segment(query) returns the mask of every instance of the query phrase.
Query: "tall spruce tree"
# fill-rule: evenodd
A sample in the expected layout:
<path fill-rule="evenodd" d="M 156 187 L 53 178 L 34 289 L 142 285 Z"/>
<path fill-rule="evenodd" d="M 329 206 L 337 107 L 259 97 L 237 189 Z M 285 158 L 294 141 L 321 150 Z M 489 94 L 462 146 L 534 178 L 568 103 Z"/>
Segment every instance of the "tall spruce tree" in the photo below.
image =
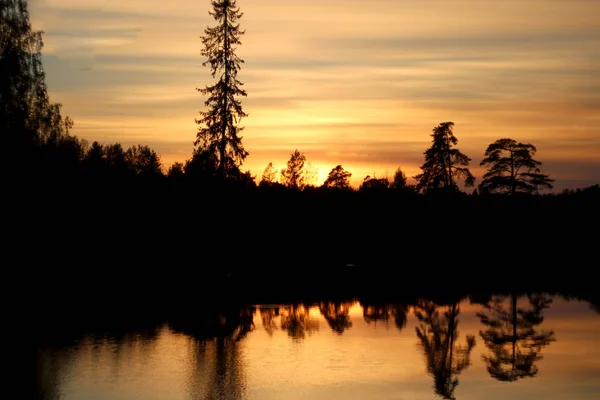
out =
<path fill-rule="evenodd" d="M 202 40 L 204 47 L 201 53 L 206 59 L 202 66 L 210 65 L 212 78 L 218 77 L 218 81 L 212 85 L 196 89 L 202 94 L 208 97 L 205 103 L 207 111 L 200 111 L 200 118 L 195 120 L 199 127 L 195 144 L 197 152 L 207 152 L 215 155 L 218 159 L 217 173 L 223 177 L 236 172 L 248 154 L 242 144 L 242 137 L 238 135 L 244 128 L 237 125 L 247 114 L 243 112 L 241 102 L 237 96 L 247 96 L 246 91 L 240 88 L 244 84 L 237 79 L 237 74 L 243 62 L 236 54 L 236 46 L 241 44 L 240 38 L 245 32 L 240 30 L 238 20 L 243 16 L 235 0 L 211 0 L 213 11 L 208 13 L 218 22 L 216 26 L 206 28 Z"/>

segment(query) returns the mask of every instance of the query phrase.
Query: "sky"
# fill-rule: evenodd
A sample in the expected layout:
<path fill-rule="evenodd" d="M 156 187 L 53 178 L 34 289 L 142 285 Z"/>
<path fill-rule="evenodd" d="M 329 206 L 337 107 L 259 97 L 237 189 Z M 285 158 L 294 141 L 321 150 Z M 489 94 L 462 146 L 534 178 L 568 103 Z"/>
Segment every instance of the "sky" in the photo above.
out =
<path fill-rule="evenodd" d="M 248 117 L 242 120 L 244 148 L 250 153 L 241 167 L 259 178 L 269 161 L 280 170 L 296 149 L 304 153 L 310 165 L 318 170 L 318 185 L 338 163 L 352 174 L 351 184 L 358 186 L 366 175 L 391 178 L 399 166 L 409 178 L 421 172 L 425 150 L 430 146 L 432 129 L 442 122 L 453 121 L 458 149 L 471 158 L 470 169 L 480 183 L 486 168 L 478 166 L 489 143 L 506 137 L 538 147 L 534 158 L 542 162 L 541 171 L 556 180 L 554 191 L 600 184 L 600 0 L 237 0 L 242 13 L 240 28 L 246 31 L 236 52 L 245 62 L 237 75 L 249 95 L 240 99 Z M 203 96 L 195 89 L 215 83 L 201 55 L 203 29 L 216 23 L 209 14 L 210 0 L 29 0 L 33 27 L 45 30 L 43 60 L 51 101 L 63 103 L 62 113 L 74 119 L 73 135 L 91 142 L 147 145 L 158 153 L 166 169 L 175 162 L 184 162 L 192 156 L 198 112 L 205 109 Z"/>

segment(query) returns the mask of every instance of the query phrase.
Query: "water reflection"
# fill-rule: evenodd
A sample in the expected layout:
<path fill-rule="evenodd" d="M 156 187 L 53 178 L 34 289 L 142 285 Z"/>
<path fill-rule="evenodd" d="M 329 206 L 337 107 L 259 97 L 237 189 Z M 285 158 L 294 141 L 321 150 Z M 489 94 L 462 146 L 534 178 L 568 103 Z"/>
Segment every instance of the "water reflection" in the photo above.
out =
<path fill-rule="evenodd" d="M 482 296 L 476 301 L 444 302 L 425 299 L 395 303 L 366 300 L 352 302 L 334 301 L 253 307 L 234 305 L 223 305 L 188 309 L 159 326 L 122 330 L 96 329 L 72 340 L 52 340 L 41 345 L 37 360 L 37 398 L 48 400 L 99 399 L 146 400 L 167 398 L 249 400 L 302 398 L 320 400 L 356 398 L 424 398 L 433 395 L 446 399 L 461 397 L 531 400 L 531 392 L 508 391 L 513 385 L 493 386 L 496 380 L 512 382 L 527 377 L 537 377 L 534 382 L 545 388 L 553 383 L 552 396 L 542 395 L 532 400 L 567 398 L 591 400 L 600 396 L 600 383 L 595 379 L 600 373 L 600 318 L 587 304 L 544 294 Z M 553 329 L 541 329 L 547 323 L 561 331 L 561 343 L 546 349 L 556 338 Z M 566 369 L 564 361 L 581 368 L 572 372 Z M 319 331 L 319 323 L 327 323 L 326 336 Z M 397 329 L 371 329 L 375 323 Z M 262 329 L 256 329 L 254 322 L 262 319 Z"/>
<path fill-rule="evenodd" d="M 274 332 L 278 329 L 277 324 L 277 319 L 279 316 L 279 306 L 264 307 L 266 306 L 260 306 L 259 310 L 262 322 L 262 326 L 269 336 L 272 336 Z"/>
<path fill-rule="evenodd" d="M 363 318 L 368 324 L 372 323 L 376 325 L 379 322 L 383 322 L 387 327 L 389 324 L 389 319 L 393 317 L 396 328 L 400 331 L 406 326 L 408 313 L 409 309 L 409 305 L 405 304 L 393 304 L 365 301 L 361 301 L 360 304 L 363 310 Z"/>
<path fill-rule="evenodd" d="M 244 369 L 238 341 L 232 337 L 219 337 L 212 340 L 204 339 L 195 341 L 192 345 L 192 361 L 188 379 L 188 393 L 190 399 L 228 399 L 235 400 L 244 398 L 244 391 L 246 387 Z"/>
<path fill-rule="evenodd" d="M 120 320 L 118 324 L 110 323 L 98 317 L 98 321 L 87 321 L 74 331 L 65 326 L 57 325 L 45 336 L 38 338 L 37 348 L 36 392 L 33 398 L 48 400 L 56 400 L 65 398 L 64 385 L 69 382 L 71 375 L 80 373 L 80 365 L 86 365 L 85 372 L 80 377 L 93 374 L 108 382 L 115 382 L 123 375 L 130 373 L 131 363 L 147 364 L 151 356 L 156 349 L 154 343 L 160 332 L 160 327 L 156 321 L 134 324 L 133 319 L 127 322 Z"/>
<path fill-rule="evenodd" d="M 319 321 L 310 315 L 310 306 L 307 304 L 301 303 L 283 307 L 280 309 L 281 329 L 286 331 L 290 338 L 297 340 L 304 339 L 306 336 L 311 334 L 319 329 Z"/>
<path fill-rule="evenodd" d="M 511 382 L 522 378 L 537 376 L 538 368 L 535 363 L 542 358 L 540 354 L 541 349 L 555 340 L 553 330 L 537 330 L 538 326 L 544 321 L 543 310 L 548 308 L 553 301 L 549 296 L 541 294 L 530 294 L 526 295 L 528 302 L 527 307 L 518 307 L 518 295 L 513 293 L 509 295 L 496 295 L 483 304 L 483 311 L 477 313 L 481 323 L 488 328 L 480 331 L 480 335 L 489 351 L 489 355 L 484 355 L 483 359 L 486 363 L 489 374 L 497 380 Z"/>
<path fill-rule="evenodd" d="M 192 338 L 187 383 L 189 398 L 210 400 L 214 399 L 237 400 L 245 397 L 244 392 L 246 386 L 244 368 L 241 354 L 240 341 L 255 328 L 253 320 L 254 308 L 250 307 L 243 307 L 229 306 L 224 308 L 203 310 L 196 318 L 177 319 L 171 322 L 173 329 L 187 335 Z"/>
<path fill-rule="evenodd" d="M 322 315 L 332 330 L 336 333 L 340 335 L 346 330 L 352 327 L 352 322 L 349 313 L 350 309 L 353 304 L 352 302 L 343 302 L 339 301 L 337 302 L 320 302 L 319 309 Z"/>
<path fill-rule="evenodd" d="M 458 375 L 471 364 L 470 355 L 475 343 L 475 337 L 467 334 L 465 345 L 456 344 L 459 335 L 458 328 L 460 308 L 458 302 L 448 306 L 441 307 L 429 300 L 420 300 L 415 308 L 415 315 L 420 323 L 416 328 L 416 332 L 425 355 L 427 369 L 434 379 L 434 389 L 437 394 L 446 399 L 455 399 L 454 392 L 459 382 Z"/>
<path fill-rule="evenodd" d="M 69 365 L 69 361 L 64 353 L 60 352 L 40 352 L 37 357 L 37 363 L 36 368 L 37 372 L 36 391 L 35 395 L 37 399 L 54 400 L 60 399 L 60 393 L 59 384 L 62 380 L 61 370 L 65 365 Z"/>

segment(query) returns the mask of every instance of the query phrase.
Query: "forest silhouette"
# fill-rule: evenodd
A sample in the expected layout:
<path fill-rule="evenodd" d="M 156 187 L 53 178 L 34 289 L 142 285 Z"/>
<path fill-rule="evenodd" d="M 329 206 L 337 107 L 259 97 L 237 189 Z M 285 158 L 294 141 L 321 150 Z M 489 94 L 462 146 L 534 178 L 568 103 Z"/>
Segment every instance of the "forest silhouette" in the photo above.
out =
<path fill-rule="evenodd" d="M 41 295 L 52 293 L 67 302 L 72 296 L 103 297 L 107 291 L 120 298 L 150 297 L 162 290 L 172 293 L 225 290 L 229 293 L 248 293 L 248 288 L 283 295 L 326 288 L 331 292 L 355 291 L 359 275 L 365 286 L 388 287 L 418 278 L 425 270 L 431 272 L 429 281 L 420 286 L 438 285 L 448 291 L 468 285 L 468 277 L 488 270 L 501 284 L 513 282 L 512 276 L 499 274 L 511 262 L 524 282 L 537 282 L 539 269 L 558 261 L 575 266 L 563 274 L 546 274 L 552 283 L 585 284 L 587 273 L 576 267 L 595 259 L 592 230 L 597 228 L 600 184 L 556 193 L 542 191 L 552 187 L 553 178 L 542 173 L 534 145 L 502 137 L 487 147 L 482 165 L 489 167 L 479 183 L 469 170 L 470 157 L 460 152 L 452 121 L 445 121 L 432 128 L 430 148 L 424 149 L 424 162 L 413 186 L 400 167 L 392 178 L 367 176 L 357 189 L 348 184 L 352 173 L 337 164 L 322 185 L 316 186 L 314 172 L 302 151 L 294 148 L 284 170 L 276 171 L 270 162 L 259 180 L 241 165 L 250 152 L 243 148 L 240 122 L 245 116 L 240 98 L 247 95 L 237 74 L 244 62 L 234 53 L 243 33 L 238 22 L 242 15 L 234 0 L 212 1 L 215 25 L 204 30 L 202 55 L 215 83 L 197 89 L 207 102 L 200 114 L 194 150 L 189 159 L 164 168 L 159 155 L 147 145 L 130 146 L 87 141 L 76 137 L 76 121 L 61 115 L 61 105 L 50 101 L 41 57 L 43 32 L 32 30 L 26 0 L 4 0 L 1 13 L 0 141 L 3 205 L 8 235 L 3 244 L 16 264 L 29 267 L 9 269 L 16 282 Z"/>

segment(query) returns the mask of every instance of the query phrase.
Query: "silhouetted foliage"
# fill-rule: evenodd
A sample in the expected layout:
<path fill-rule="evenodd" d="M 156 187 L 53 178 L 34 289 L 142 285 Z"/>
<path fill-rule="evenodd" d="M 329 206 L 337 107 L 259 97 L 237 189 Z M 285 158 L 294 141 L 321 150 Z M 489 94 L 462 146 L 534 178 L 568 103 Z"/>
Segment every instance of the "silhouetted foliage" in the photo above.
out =
<path fill-rule="evenodd" d="M 192 155 L 192 158 L 186 161 L 183 168 L 185 175 L 196 180 L 201 179 L 206 180 L 215 176 L 218 166 L 218 160 L 216 156 L 213 152 L 196 149 Z"/>
<path fill-rule="evenodd" d="M 406 175 L 405 174 L 399 166 L 398 168 L 395 172 L 393 179 L 390 185 L 390 188 L 397 190 L 404 190 L 408 188 L 407 179 Z"/>
<path fill-rule="evenodd" d="M 295 150 L 291 155 L 291 156 L 287 163 L 287 167 L 281 170 L 281 183 L 285 186 L 289 188 L 298 189 L 302 189 L 306 186 L 305 175 L 306 172 L 305 167 L 306 159 L 305 155 L 297 150 Z"/>
<path fill-rule="evenodd" d="M 110 172 L 114 178 L 127 178 L 135 176 L 135 172 L 134 168 L 130 166 L 127 159 L 126 154 L 121 144 L 116 143 L 114 144 L 106 145 L 104 148 L 104 153 L 108 168 Z"/>
<path fill-rule="evenodd" d="M 530 307 L 526 309 L 518 306 L 517 295 L 513 293 L 508 298 L 509 305 L 506 309 L 507 296 L 494 296 L 490 301 L 483 304 L 483 310 L 477 314 L 481 321 L 488 329 L 480 331 L 480 335 L 491 354 L 482 356 L 490 375 L 497 380 L 510 382 L 527 377 L 533 377 L 537 375 L 538 369 L 534 363 L 542 358 L 539 354 L 542 348 L 548 345 L 555 340 L 553 331 L 537 331 L 536 326 L 540 325 L 544 319 L 542 315 L 543 310 L 549 307 L 552 301 L 548 296 L 541 294 L 528 294 L 527 298 Z"/>
<path fill-rule="evenodd" d="M 179 162 L 174 162 L 169 168 L 167 172 L 167 178 L 172 179 L 179 180 L 183 179 L 184 175 L 184 167 L 183 163 Z"/>
<path fill-rule="evenodd" d="M 133 169 L 138 176 L 149 177 L 153 177 L 162 176 L 162 164 L 158 155 L 146 145 L 139 145 L 137 146 L 132 146 L 126 150 L 125 157 L 126 161 Z"/>
<path fill-rule="evenodd" d="M 61 104 L 51 103 L 49 99 L 42 62 L 43 31 L 34 31 L 31 26 L 27 0 L 2 0 L 0 11 L 0 148 L 2 152 L 0 159 L 4 166 L 0 170 L 4 174 L 11 170 L 13 174 L 29 174 L 33 172 L 48 178 L 55 178 L 54 174 L 72 174 L 78 167 L 82 151 L 83 143 L 68 133 L 73 124 L 70 118 L 63 119 L 60 112 Z M 17 170 L 13 167 L 18 162 L 22 167 Z"/>
<path fill-rule="evenodd" d="M 103 174 L 108 166 L 104 156 L 104 146 L 98 142 L 94 141 L 85 154 L 82 161 L 82 164 L 85 172 L 92 176 L 97 177 Z"/>
<path fill-rule="evenodd" d="M 315 188 L 316 183 L 318 178 L 318 169 L 309 161 L 307 161 L 305 165 L 304 172 L 304 182 L 305 188 Z"/>
<path fill-rule="evenodd" d="M 390 187 L 390 183 L 387 177 L 381 178 L 372 177 L 368 175 L 364 179 L 362 183 L 359 188 L 359 191 L 363 192 L 368 191 L 382 191 L 387 189 Z"/>
<path fill-rule="evenodd" d="M 202 40 L 204 47 L 201 53 L 207 59 L 202 66 L 210 65 L 212 78 L 220 74 L 218 81 L 214 85 L 196 89 L 202 94 L 208 96 L 205 105 L 208 111 L 200 111 L 200 118 L 195 121 L 200 126 L 194 145 L 202 152 L 207 152 L 213 155 L 217 160 L 217 172 L 222 176 L 228 176 L 228 170 L 240 166 L 248 154 L 242 144 L 242 137 L 238 135 L 244 128 L 238 126 L 239 121 L 248 115 L 242 110 L 241 102 L 236 96 L 247 96 L 247 92 L 240 87 L 244 84 L 237 79 L 237 74 L 243 62 L 236 54 L 236 46 L 241 44 L 240 37 L 245 32 L 240 29 L 238 21 L 243 15 L 238 7 L 235 0 L 211 0 L 213 11 L 208 13 L 218 22 L 216 26 L 206 28 Z"/>
<path fill-rule="evenodd" d="M 458 318 L 460 311 L 458 303 L 448 306 L 446 311 L 441 315 L 436 304 L 430 301 L 422 300 L 415 308 L 415 315 L 420 324 L 416 328 L 416 332 L 425 355 L 427 370 L 434 378 L 434 392 L 445 399 L 455 399 L 454 392 L 459 383 L 458 376 L 464 369 L 471 365 L 470 354 L 475 345 L 475 337 L 471 335 L 466 336 L 466 345 L 458 345 L 454 343 L 458 340 Z"/>
<path fill-rule="evenodd" d="M 341 165 L 338 165 L 329 172 L 328 176 L 324 182 L 322 186 L 327 188 L 342 189 L 351 189 L 349 178 L 353 175 L 344 169 Z"/>
<path fill-rule="evenodd" d="M 277 172 L 278 172 L 273 166 L 272 162 L 269 162 L 262 175 L 261 180 L 259 184 L 259 186 L 272 186 L 277 183 Z"/>
<path fill-rule="evenodd" d="M 29 15 L 27 1 L 23 0 L 3 0 L 0 12 L 0 27 L 1 31 L 0 44 L 0 105 L 0 130 L 3 139 L 12 145 L 30 146 L 36 143 L 41 137 L 41 125 L 51 108 L 48 98 L 41 58 L 41 50 L 43 46 L 42 37 L 43 31 L 32 31 Z"/>
<path fill-rule="evenodd" d="M 417 182 L 417 191 L 428 191 L 440 189 L 444 189 L 453 191 L 458 189 L 455 179 L 465 179 L 465 186 L 469 187 L 474 185 L 475 179 L 467 167 L 471 159 L 457 149 L 452 147 L 458 143 L 458 140 L 453 133 L 454 122 L 444 122 L 435 127 L 431 135 L 433 139 L 431 147 L 425 151 L 425 163 L 420 167 L 423 172 L 413 177 Z"/>
<path fill-rule="evenodd" d="M 531 144 L 524 144 L 508 138 L 503 138 L 497 140 L 488 146 L 485 152 L 485 158 L 481 161 L 480 166 L 489 166 L 489 170 L 484 174 L 483 179 L 479 187 L 482 192 L 501 193 L 507 193 L 514 195 L 517 193 L 532 193 L 543 187 L 551 189 L 553 180 L 546 175 L 540 173 L 539 167 L 542 163 L 532 158 L 538 149 Z"/>

